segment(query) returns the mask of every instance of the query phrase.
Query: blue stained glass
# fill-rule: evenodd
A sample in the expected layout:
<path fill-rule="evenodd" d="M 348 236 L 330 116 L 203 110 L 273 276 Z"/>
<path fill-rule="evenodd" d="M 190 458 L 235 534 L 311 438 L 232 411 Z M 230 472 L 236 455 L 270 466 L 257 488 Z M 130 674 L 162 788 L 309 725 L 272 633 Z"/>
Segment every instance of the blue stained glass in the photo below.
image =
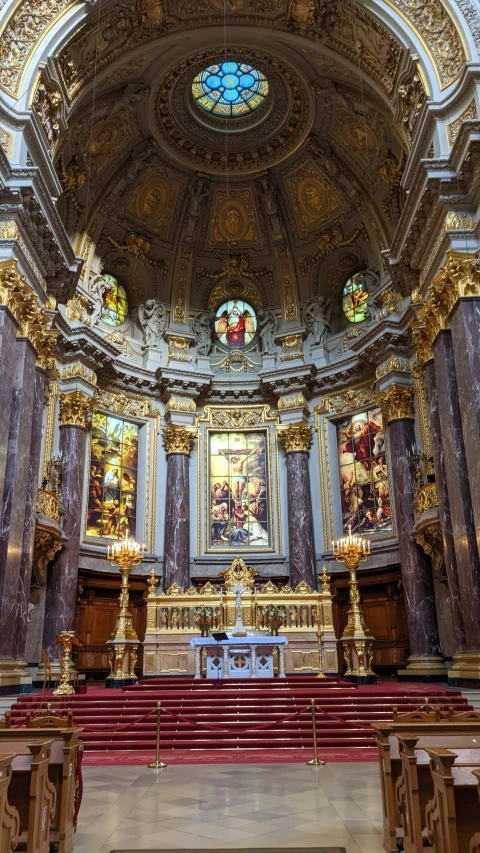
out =
<path fill-rule="evenodd" d="M 251 112 L 259 107 L 264 101 L 268 94 L 269 87 L 265 76 L 258 70 L 247 64 L 230 61 L 226 61 L 219 64 L 211 65 L 196 76 L 192 84 L 192 94 L 198 106 L 210 113 L 230 117 L 238 116 Z"/>

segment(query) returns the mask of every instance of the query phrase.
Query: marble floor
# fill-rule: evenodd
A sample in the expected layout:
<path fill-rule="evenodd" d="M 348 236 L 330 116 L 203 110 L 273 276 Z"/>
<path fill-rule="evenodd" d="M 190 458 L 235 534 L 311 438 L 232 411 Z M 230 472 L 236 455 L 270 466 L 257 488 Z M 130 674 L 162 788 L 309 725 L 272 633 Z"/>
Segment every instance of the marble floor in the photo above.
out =
<path fill-rule="evenodd" d="M 348 853 L 383 853 L 379 775 L 377 763 L 333 763 L 319 768 L 293 764 L 259 765 L 186 765 L 169 767 L 161 771 L 133 766 L 84 768 L 84 796 L 75 843 L 75 853 L 108 853 L 112 850 L 169 848 L 200 849 L 230 848 L 344 846 Z"/>

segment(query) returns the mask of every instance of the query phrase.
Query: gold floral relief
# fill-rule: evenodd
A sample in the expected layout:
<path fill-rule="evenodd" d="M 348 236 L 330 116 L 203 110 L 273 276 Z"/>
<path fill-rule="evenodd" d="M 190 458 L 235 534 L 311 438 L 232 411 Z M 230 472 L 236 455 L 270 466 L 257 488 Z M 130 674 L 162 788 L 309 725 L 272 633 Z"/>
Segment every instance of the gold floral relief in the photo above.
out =
<path fill-rule="evenodd" d="M 173 219 L 173 215 L 181 188 L 181 181 L 168 171 L 163 169 L 151 168 L 146 172 L 133 190 L 124 207 L 124 215 L 134 222 L 147 227 L 151 231 L 163 239 L 168 241 Z"/>
<path fill-rule="evenodd" d="M 284 181 L 295 216 L 299 230 L 303 232 L 308 232 L 336 219 L 348 210 L 348 206 L 333 183 L 320 169 L 314 162 L 310 160 L 301 165 L 292 173 L 285 177 Z"/>
<path fill-rule="evenodd" d="M 230 245 L 245 247 L 262 248 L 262 242 L 252 190 L 248 188 L 232 189 L 228 191 L 221 189 L 216 190 L 214 196 L 211 209 L 207 240 L 207 247 L 213 247 Z"/>

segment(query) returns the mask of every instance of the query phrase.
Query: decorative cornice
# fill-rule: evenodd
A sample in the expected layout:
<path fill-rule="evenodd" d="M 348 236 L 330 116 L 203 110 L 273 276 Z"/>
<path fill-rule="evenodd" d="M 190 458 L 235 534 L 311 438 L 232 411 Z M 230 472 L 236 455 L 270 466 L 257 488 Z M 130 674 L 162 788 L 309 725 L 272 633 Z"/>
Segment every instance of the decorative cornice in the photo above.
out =
<path fill-rule="evenodd" d="M 376 370 L 376 378 L 379 379 L 390 373 L 399 373 L 411 375 L 411 368 L 409 360 L 400 356 L 392 355 L 379 365 Z"/>
<path fill-rule="evenodd" d="M 196 430 L 188 429 L 187 427 L 168 424 L 163 431 L 163 437 L 164 445 L 167 455 L 174 454 L 184 454 L 189 456 L 194 444 L 196 434 Z"/>
<path fill-rule="evenodd" d="M 338 414 L 342 414 L 365 408 L 373 403 L 373 393 L 371 383 L 355 388 L 350 388 L 333 395 L 329 395 L 321 398 L 320 402 L 315 405 L 314 410 L 316 416 L 327 413 Z"/>
<path fill-rule="evenodd" d="M 60 424 L 63 426 L 77 426 L 85 429 L 88 427 L 93 408 L 93 402 L 92 398 L 88 397 L 80 391 L 77 390 L 72 392 L 61 394 L 60 399 Z"/>
<path fill-rule="evenodd" d="M 278 435 L 286 454 L 297 452 L 308 452 L 312 442 L 312 427 L 305 422 L 301 421 L 284 427 L 277 427 Z"/>
<path fill-rule="evenodd" d="M 384 413 L 387 425 L 394 421 L 406 419 L 410 420 L 414 420 L 413 389 L 408 386 L 393 384 L 383 392 L 379 393 L 376 397 L 376 403 L 381 408 Z"/>

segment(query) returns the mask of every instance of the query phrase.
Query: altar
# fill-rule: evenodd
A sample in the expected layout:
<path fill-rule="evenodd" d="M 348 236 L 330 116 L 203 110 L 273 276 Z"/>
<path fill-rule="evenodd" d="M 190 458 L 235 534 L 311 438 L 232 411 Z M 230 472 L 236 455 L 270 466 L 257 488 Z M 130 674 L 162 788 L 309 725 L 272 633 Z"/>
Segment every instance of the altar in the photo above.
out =
<path fill-rule="evenodd" d="M 243 637 L 233 637 L 217 642 L 214 637 L 195 637 L 190 640 L 190 646 L 195 650 L 194 679 L 202 678 L 202 649 L 206 650 L 206 678 L 215 679 L 238 678 L 274 678 L 274 650 L 278 649 L 278 678 L 285 678 L 285 648 L 288 644 L 288 639 L 284 636 L 247 635 Z"/>

